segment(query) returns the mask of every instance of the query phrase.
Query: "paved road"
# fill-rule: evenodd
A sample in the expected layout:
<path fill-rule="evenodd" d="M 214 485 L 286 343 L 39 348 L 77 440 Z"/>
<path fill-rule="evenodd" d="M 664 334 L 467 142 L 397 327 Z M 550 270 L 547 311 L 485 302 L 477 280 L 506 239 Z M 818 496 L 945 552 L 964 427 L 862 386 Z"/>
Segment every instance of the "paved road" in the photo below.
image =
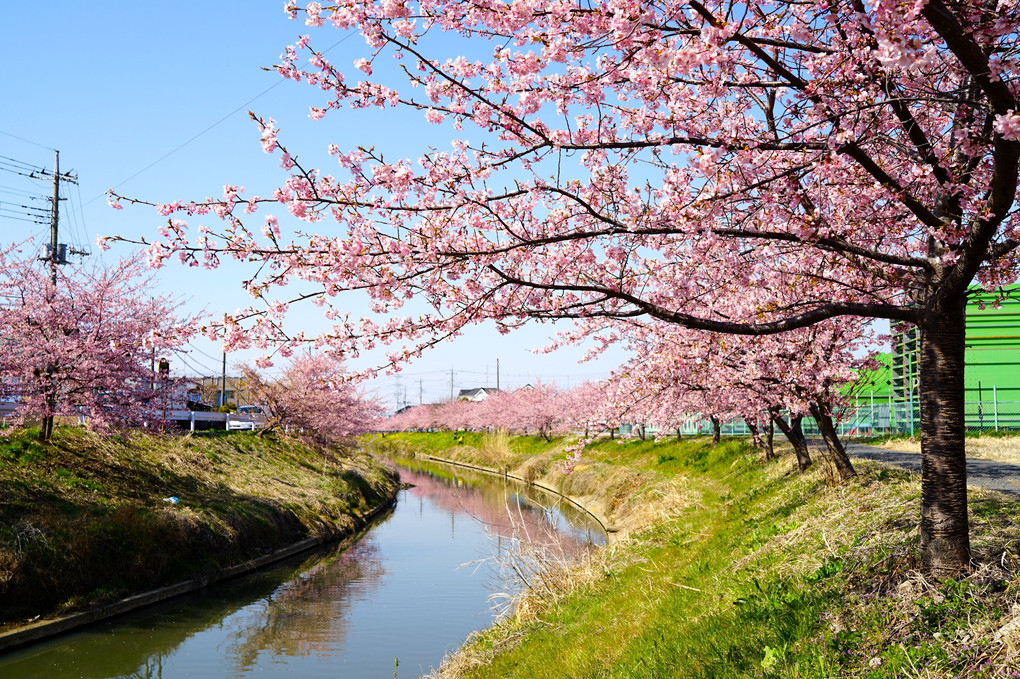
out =
<path fill-rule="evenodd" d="M 1020 465 L 981 459 L 967 459 L 968 484 L 1020 496 Z M 889 463 L 920 474 L 921 466 L 920 454 L 908 452 L 888 450 L 853 442 L 845 442 L 849 456 L 866 458 Z"/>

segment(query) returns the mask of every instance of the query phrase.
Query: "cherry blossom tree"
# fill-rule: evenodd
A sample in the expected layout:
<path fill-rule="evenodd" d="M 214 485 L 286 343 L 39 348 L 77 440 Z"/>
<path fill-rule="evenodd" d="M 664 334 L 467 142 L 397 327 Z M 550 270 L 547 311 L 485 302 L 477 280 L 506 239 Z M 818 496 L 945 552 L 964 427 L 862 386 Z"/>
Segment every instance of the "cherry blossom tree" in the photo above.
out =
<path fill-rule="evenodd" d="M 391 415 L 380 422 L 378 427 L 382 431 L 422 431 L 428 429 L 428 421 L 426 416 L 429 406 L 423 405 L 409 406 Z"/>
<path fill-rule="evenodd" d="M 460 399 L 454 399 L 438 403 L 411 407 L 380 422 L 379 428 L 385 430 L 407 431 L 412 430 L 422 431 L 433 430 L 449 431 L 470 430 L 483 430 L 496 427 L 488 418 L 488 410 L 486 402 L 473 402 Z"/>
<path fill-rule="evenodd" d="M 395 344 L 390 359 L 396 363 L 484 318 L 510 329 L 529 319 L 653 317 L 663 324 L 754 336 L 786 332 L 842 316 L 878 318 L 916 326 L 920 333 L 922 462 L 921 548 L 924 565 L 941 576 L 966 568 L 970 560 L 963 419 L 964 304 L 973 282 L 991 290 L 1014 279 L 1018 263 L 1015 200 L 1020 152 L 1016 0 L 874 0 L 823 0 L 738 4 L 714 0 L 572 2 L 525 0 L 488 4 L 464 0 L 342 0 L 286 8 L 311 26 L 360 31 L 368 45 L 357 76 L 330 62 L 307 35 L 287 50 L 277 68 L 283 77 L 309 82 L 320 94 L 310 113 L 317 120 L 342 107 L 415 110 L 453 136 L 451 149 L 426 149 L 416 158 L 390 160 L 371 148 L 330 148 L 342 177 L 306 166 L 280 142 L 275 121 L 256 118 L 265 151 L 278 154 L 290 177 L 270 197 L 248 196 L 232 184 L 221 199 L 160 204 L 159 213 L 171 218 L 149 252 L 155 262 L 177 255 L 192 263 L 214 264 L 221 255 L 265 264 L 244 286 L 271 305 L 229 319 L 221 331 L 231 346 L 293 341 L 280 324 L 285 305 L 271 290 L 296 278 L 314 285 L 336 327 L 324 340 L 348 351 L 379 342 Z M 273 213 L 253 225 L 249 216 L 267 202 L 314 226 L 327 219 L 339 225 L 290 241 Z M 354 289 L 366 291 L 386 321 L 351 319 L 333 299 L 338 292 Z M 181 214 L 225 219 L 224 228 L 201 227 L 196 240 Z M 426 303 L 431 312 L 395 315 L 411 297 Z"/>
<path fill-rule="evenodd" d="M 380 428 L 388 430 L 420 430 L 424 429 L 521 432 L 534 434 L 549 441 L 554 434 L 564 434 L 585 423 L 595 404 L 590 400 L 585 404 L 578 403 L 578 395 L 601 396 L 602 392 L 588 386 L 576 392 L 562 392 L 553 385 L 538 381 L 535 385 L 508 391 L 493 392 L 482 401 L 455 399 L 441 403 L 412 407 L 390 417 L 380 424 Z"/>
<path fill-rule="evenodd" d="M 586 381 L 562 393 L 561 400 L 568 427 L 587 438 L 592 434 L 608 430 L 620 425 L 616 414 L 607 415 L 602 406 L 606 403 L 609 392 L 609 386 L 606 382 Z"/>
<path fill-rule="evenodd" d="M 176 405 L 165 401 L 171 393 L 166 377 L 155 373 L 153 366 L 155 357 L 165 358 L 180 349 L 194 332 L 194 319 L 176 317 L 177 302 L 168 296 L 153 296 L 151 276 L 139 260 L 123 261 L 107 269 L 60 267 L 54 284 L 50 269 L 12 246 L 0 254 L 0 389 L 6 397 L 17 400 L 19 419 L 41 421 L 40 439 L 50 441 L 56 416 L 85 417 L 89 426 L 102 429 L 114 425 L 158 420 L 161 412 Z"/>
<path fill-rule="evenodd" d="M 503 391 L 487 398 L 479 404 L 485 412 L 484 419 L 495 428 L 507 431 L 520 430 L 550 440 L 554 433 L 562 433 L 570 420 L 561 393 L 554 385 L 539 381 L 534 384 L 510 391 Z"/>
<path fill-rule="evenodd" d="M 342 362 L 324 353 L 297 353 L 290 364 L 278 378 L 268 378 L 249 366 L 242 368 L 253 398 L 261 404 L 268 413 L 268 425 L 263 432 L 284 429 L 292 435 L 309 440 L 322 446 L 333 447 L 347 443 L 353 436 L 373 429 L 384 412 L 378 401 L 363 394 L 351 380 L 351 376 Z"/>
<path fill-rule="evenodd" d="M 800 422 L 808 414 L 816 420 L 830 459 L 843 480 L 856 474 L 836 431 L 834 419 L 845 405 L 844 386 L 856 380 L 859 370 L 872 364 L 867 349 L 875 345 L 873 330 L 860 318 L 828 320 L 780 335 L 760 337 L 722 335 L 675 326 L 666 329 L 637 319 L 628 321 L 624 326 L 605 330 L 602 341 L 625 342 L 634 357 L 615 372 L 606 407 L 629 417 L 654 423 L 661 430 L 680 427 L 692 421 L 711 420 L 714 440 L 718 435 L 721 421 L 741 418 L 753 426 L 764 415 L 776 422 L 793 445 L 802 472 L 812 463 Z M 570 332 L 563 339 L 571 342 Z"/>

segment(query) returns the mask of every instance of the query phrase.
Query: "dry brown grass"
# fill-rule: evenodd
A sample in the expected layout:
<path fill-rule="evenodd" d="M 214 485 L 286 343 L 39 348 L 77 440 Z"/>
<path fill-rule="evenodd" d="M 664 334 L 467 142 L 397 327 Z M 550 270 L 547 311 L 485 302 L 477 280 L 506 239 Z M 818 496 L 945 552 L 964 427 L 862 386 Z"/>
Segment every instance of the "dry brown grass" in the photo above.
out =
<path fill-rule="evenodd" d="M 891 439 L 873 445 L 883 449 L 916 453 L 920 454 L 920 443 L 919 439 L 907 437 Z"/>
<path fill-rule="evenodd" d="M 726 571 L 749 572 L 795 585 L 821 577 L 826 587 L 838 586 L 837 603 L 822 612 L 825 640 L 843 633 L 862 664 L 839 676 L 964 677 L 969 666 L 992 667 L 981 677 L 1007 677 L 1020 666 L 1020 514 L 998 494 L 973 488 L 970 494 L 974 570 L 954 583 L 935 584 L 919 573 L 918 524 L 920 485 L 918 476 L 874 461 L 857 461 L 859 476 L 841 484 L 814 450 L 815 466 L 805 474 L 799 473 L 787 446 L 779 462 L 754 467 L 754 501 L 728 490 L 729 478 L 719 478 L 720 467 L 707 476 L 681 467 L 670 481 L 649 472 L 654 467 L 634 454 L 619 457 L 635 464 L 623 469 L 589 459 L 575 468 L 576 478 L 564 478 L 554 467 L 542 483 L 562 482 L 564 491 L 591 503 L 602 502 L 607 514 L 634 522 L 631 534 L 604 551 L 612 559 L 614 549 L 630 555 L 628 573 L 647 572 L 650 609 L 655 609 L 664 587 L 705 586 L 712 581 L 682 580 L 656 572 L 657 564 L 635 555 L 650 546 L 673 545 L 683 554 L 697 551 L 707 523 L 687 523 L 684 510 L 717 514 L 718 527 L 732 524 L 756 535 L 738 540 L 749 549 L 732 552 L 743 556 L 726 563 Z M 547 615 L 560 594 L 559 585 L 537 580 L 521 601 L 518 616 L 492 634 L 482 633 L 430 677 L 496 676 L 482 668 L 509 651 L 512 659 L 502 667 L 519 667 L 513 649 L 537 635 L 543 640 L 534 649 L 557 648 L 562 656 L 568 647 L 552 641 L 570 633 L 556 624 L 565 619 L 575 622 L 572 603 L 569 616 Z M 599 573 L 599 556 L 563 575 L 555 564 L 549 570 L 552 581 L 583 592 L 589 588 L 604 600 L 622 575 L 618 569 L 610 579 Z M 1009 461 L 1013 439 L 968 439 L 968 446 L 996 459 Z M 890 670 L 897 648 L 926 659 Z M 716 597 L 699 603 L 697 617 L 708 615 L 718 602 Z M 543 676 L 521 658 L 522 676 Z M 591 605 L 592 616 L 600 614 L 599 604 Z M 804 642 L 825 646 L 821 638 Z M 717 598 L 724 607 L 733 599 Z M 596 633 L 608 634 L 601 623 Z"/>
<path fill-rule="evenodd" d="M 1020 464 L 1020 436 L 983 436 L 979 437 L 967 437 L 966 442 L 966 450 L 968 458 L 983 459 L 1015 464 Z M 889 440 L 876 445 L 884 449 L 920 453 L 920 439 L 906 437 Z"/>
<path fill-rule="evenodd" d="M 882 639 L 883 643 L 905 645 L 935 643 L 950 657 L 963 658 L 971 668 L 982 668 L 984 677 L 1016 677 L 1020 667 L 1020 605 L 1017 601 L 1017 587 L 1020 582 L 1020 569 L 1015 554 L 1008 547 L 991 559 L 976 553 L 972 571 L 950 584 L 935 582 L 917 569 L 908 550 L 899 550 L 888 557 L 882 577 L 857 577 L 845 599 L 845 606 L 830 613 L 830 626 L 834 632 L 856 628 L 861 618 L 880 605 L 883 620 Z M 931 670 L 915 665 L 904 677 L 961 677 L 970 675 Z M 918 613 L 926 610 L 939 617 L 926 624 L 918 624 Z"/>
<path fill-rule="evenodd" d="M 396 478 L 356 450 L 346 454 L 318 451 L 288 440 L 263 440 L 248 434 L 197 436 L 152 436 L 144 433 L 105 438 L 76 429 L 59 430 L 52 446 L 42 447 L 27 434 L 6 440 L 0 454 L 0 588 L 0 621 L 82 607 L 224 567 L 305 537 L 334 537 L 352 530 L 361 514 L 396 491 Z M 179 498 L 179 505 L 165 502 L 170 495 Z"/>
<path fill-rule="evenodd" d="M 973 569 L 958 579 L 955 589 L 929 579 L 920 571 L 917 554 L 920 483 L 918 477 L 873 461 L 858 462 L 859 477 L 827 490 L 791 514 L 792 531 L 778 535 L 740 561 L 745 564 L 773 558 L 775 572 L 789 576 L 811 572 L 836 559 L 844 563 L 842 576 L 848 582 L 843 606 L 827 613 L 831 634 L 861 628 L 863 618 L 873 617 L 879 609 L 883 622 L 881 639 L 874 639 L 876 654 L 882 646 L 938 642 L 951 657 L 965 657 L 971 665 L 996 667 L 995 673 L 980 676 L 1011 677 L 1020 667 L 1020 557 L 1017 550 L 1020 543 L 1020 520 L 1001 503 L 1008 499 L 993 491 L 974 489 L 970 491 Z M 939 610 L 962 623 L 944 635 L 918 624 L 918 611 Z M 919 666 L 905 670 L 905 677 L 945 677 L 950 675 Z M 804 485 L 824 474 L 815 469 L 804 475 Z M 1003 616 L 988 615 L 997 609 L 1005 612 Z M 787 488 L 796 494 L 796 482 Z"/>
<path fill-rule="evenodd" d="M 543 477 L 550 473 L 558 463 L 555 459 L 557 451 L 551 450 L 528 457 L 520 464 L 512 470 L 515 475 L 530 483 L 538 481 Z"/>
<path fill-rule="evenodd" d="M 702 481 L 698 487 L 694 487 L 688 476 L 677 476 L 660 482 L 646 491 L 631 498 L 631 520 L 637 528 L 642 528 L 658 521 L 677 515 L 683 510 L 693 506 L 700 506 L 707 484 Z"/>
<path fill-rule="evenodd" d="M 818 465 L 786 483 L 771 503 L 776 506 L 792 502 L 801 503 L 789 516 L 790 531 L 779 534 L 742 559 L 742 563 L 750 563 L 770 555 L 783 555 L 775 567 L 777 573 L 791 576 L 817 570 L 826 562 L 849 550 L 855 553 L 859 562 L 863 563 L 864 556 L 891 553 L 916 540 L 919 486 L 918 479 L 910 480 L 910 474 L 872 462 L 864 462 L 857 465 L 859 476 L 841 484 L 832 484 L 825 469 Z M 821 487 L 827 489 L 810 503 L 802 494 Z M 782 465 L 776 465 L 769 471 L 770 475 L 782 473 Z M 888 483 L 891 474 L 900 477 L 901 483 Z"/>
<path fill-rule="evenodd" d="M 523 523 L 515 522 L 515 533 L 508 549 L 505 541 L 497 564 L 509 591 L 493 595 L 492 600 L 500 621 L 512 623 L 495 647 L 485 651 L 472 644 L 485 630 L 470 634 L 462 648 L 472 646 L 472 652 L 455 651 L 446 655 L 439 667 L 424 675 L 422 679 L 455 679 L 474 669 L 488 664 L 494 654 L 506 652 L 533 628 L 542 625 L 540 616 L 558 601 L 606 578 L 608 574 L 634 561 L 629 537 L 620 538 L 599 549 L 589 549 L 580 554 L 570 555 L 564 551 L 559 541 L 552 536 L 529 535 L 523 529 Z"/>
<path fill-rule="evenodd" d="M 514 520 L 515 529 L 508 550 L 505 545 L 497 558 L 498 571 L 507 591 L 495 594 L 492 599 L 500 619 L 512 618 L 518 623 L 525 623 L 534 619 L 537 614 L 567 594 L 604 577 L 612 560 L 610 556 L 620 553 L 613 546 L 597 551 L 593 545 L 579 551 L 568 551 L 550 526 L 542 536 L 529 534 L 523 521 Z"/>
<path fill-rule="evenodd" d="M 509 436 L 503 431 L 499 431 L 485 437 L 479 451 L 486 466 L 489 466 L 501 472 L 505 472 L 509 470 L 514 460 L 515 456 L 509 445 Z"/>

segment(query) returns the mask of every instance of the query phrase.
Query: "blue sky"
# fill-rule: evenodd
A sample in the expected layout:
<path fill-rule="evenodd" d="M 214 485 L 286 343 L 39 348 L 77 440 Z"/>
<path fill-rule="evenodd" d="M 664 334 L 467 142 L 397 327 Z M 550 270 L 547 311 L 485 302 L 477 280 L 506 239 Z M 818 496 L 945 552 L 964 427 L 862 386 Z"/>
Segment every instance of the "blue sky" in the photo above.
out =
<path fill-rule="evenodd" d="M 329 163 L 324 149 L 331 142 L 343 148 L 377 145 L 394 155 L 417 157 L 423 141 L 445 146 L 447 140 L 413 114 L 398 121 L 369 112 L 332 112 L 322 121 L 308 120 L 308 106 L 322 103 L 322 93 L 306 85 L 282 81 L 275 72 L 261 70 L 276 63 L 285 46 L 304 33 L 337 64 L 346 67 L 367 51 L 362 38 L 327 28 L 310 31 L 301 21 L 287 20 L 281 0 L 157 3 L 115 0 L 98 3 L 58 0 L 42 5 L 6 2 L 0 23 L 2 105 L 0 109 L 0 157 L 52 170 L 54 148 L 60 151 L 61 171 L 74 170 L 80 183 L 63 191 L 61 241 L 92 249 L 92 260 L 110 261 L 132 253 L 125 245 L 101 255 L 92 243 L 97 235 L 153 236 L 162 218 L 146 208 L 109 209 L 104 192 L 112 188 L 125 195 L 159 202 L 219 195 L 224 184 L 241 184 L 251 193 L 268 194 L 284 177 L 274 157 L 264 154 L 247 110 L 277 121 L 282 141 L 306 161 Z M 436 400 L 449 396 L 451 368 L 456 389 L 495 384 L 496 359 L 501 359 L 501 386 L 512 387 L 541 379 L 565 386 L 602 376 L 626 357 L 617 352 L 594 363 L 576 364 L 582 349 L 537 356 L 528 350 L 544 345 L 556 329 L 544 324 L 505 337 L 486 327 L 430 352 L 397 377 L 379 379 L 373 387 L 388 404 Z M 186 309 L 219 314 L 248 304 L 237 282 L 249 272 L 228 266 L 214 272 L 170 266 L 158 272 L 159 289 L 179 295 Z M 29 194 L 48 195 L 48 184 L 0 170 L 0 242 L 18 242 L 38 234 L 48 240 L 48 227 L 10 218 L 24 204 L 47 206 L 42 201 L 25 201 Z M 214 342 L 197 341 L 181 370 L 189 374 L 218 372 L 220 349 Z M 302 328 L 322 327 L 317 309 L 309 306 L 293 320 Z M 228 363 L 253 359 L 254 355 L 228 355 Z"/>

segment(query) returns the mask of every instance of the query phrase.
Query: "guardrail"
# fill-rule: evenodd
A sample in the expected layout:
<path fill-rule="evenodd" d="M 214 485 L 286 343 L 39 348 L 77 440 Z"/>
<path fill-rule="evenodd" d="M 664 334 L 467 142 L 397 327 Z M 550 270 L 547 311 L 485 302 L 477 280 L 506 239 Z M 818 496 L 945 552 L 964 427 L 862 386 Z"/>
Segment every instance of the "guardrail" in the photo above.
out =
<path fill-rule="evenodd" d="M 266 427 L 267 422 L 265 416 L 234 413 L 207 412 L 183 410 L 175 410 L 167 413 L 165 421 L 186 425 L 191 432 L 200 429 L 219 429 L 222 422 L 222 428 L 226 430 L 247 430 L 252 431 Z"/>
<path fill-rule="evenodd" d="M 267 423 L 265 416 L 236 413 L 206 412 L 183 410 L 167 411 L 164 422 L 172 422 L 193 431 L 204 429 L 246 430 L 257 430 L 265 427 Z M 0 418 L 12 415 L 18 410 L 18 403 L 0 403 Z"/>

